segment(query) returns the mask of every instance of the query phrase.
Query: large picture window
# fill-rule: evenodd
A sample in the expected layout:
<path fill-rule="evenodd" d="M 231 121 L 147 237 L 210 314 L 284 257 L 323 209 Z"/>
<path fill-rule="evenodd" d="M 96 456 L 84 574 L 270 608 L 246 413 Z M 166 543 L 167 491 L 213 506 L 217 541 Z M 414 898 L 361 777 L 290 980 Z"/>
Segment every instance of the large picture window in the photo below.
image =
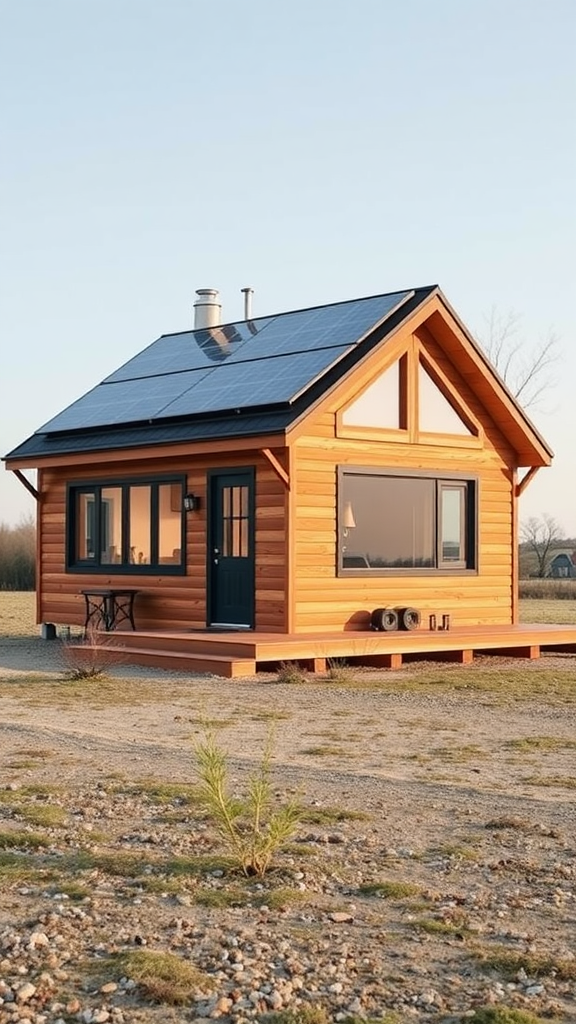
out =
<path fill-rule="evenodd" d="M 413 473 L 364 469 L 340 470 L 339 478 L 338 569 L 343 574 L 373 574 L 459 572 L 476 570 L 476 481 L 471 478 L 453 478 Z"/>
<path fill-rule="evenodd" d="M 72 484 L 68 492 L 68 568 L 94 572 L 167 573 L 179 573 L 184 571 L 184 521 L 183 508 L 184 478 Z"/>

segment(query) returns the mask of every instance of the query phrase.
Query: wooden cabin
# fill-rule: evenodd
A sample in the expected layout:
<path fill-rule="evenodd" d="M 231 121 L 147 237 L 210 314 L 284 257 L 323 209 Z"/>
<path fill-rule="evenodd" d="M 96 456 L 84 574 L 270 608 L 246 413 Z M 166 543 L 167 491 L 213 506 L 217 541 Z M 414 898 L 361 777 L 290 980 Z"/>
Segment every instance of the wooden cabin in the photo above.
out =
<path fill-rule="evenodd" d="M 163 336 L 42 427 L 5 458 L 24 483 L 27 468 L 38 467 L 38 623 L 83 625 L 90 590 L 134 591 L 134 630 L 140 636 L 172 637 L 248 631 L 244 641 L 267 638 L 274 658 L 281 640 L 317 637 L 318 658 L 343 650 L 326 640 L 373 632 L 375 609 L 412 608 L 418 612 L 420 645 L 440 642 L 432 624 L 494 631 L 517 624 L 518 496 L 537 469 L 550 464 L 552 453 L 435 285 L 220 325 L 209 308 L 203 327 Z M 248 663 L 274 660 L 250 655 Z"/>

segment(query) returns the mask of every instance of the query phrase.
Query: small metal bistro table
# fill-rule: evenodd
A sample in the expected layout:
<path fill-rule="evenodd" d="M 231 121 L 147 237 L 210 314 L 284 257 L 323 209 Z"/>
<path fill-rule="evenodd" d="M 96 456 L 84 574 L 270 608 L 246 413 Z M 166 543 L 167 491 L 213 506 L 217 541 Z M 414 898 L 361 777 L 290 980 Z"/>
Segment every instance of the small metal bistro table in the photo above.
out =
<path fill-rule="evenodd" d="M 135 597 L 139 591 L 134 589 L 100 588 L 81 589 L 81 593 L 84 597 L 86 605 L 85 632 L 91 626 L 98 628 L 103 628 L 107 631 L 112 631 L 121 623 L 125 621 L 130 623 L 132 630 L 135 630 L 133 607 Z"/>

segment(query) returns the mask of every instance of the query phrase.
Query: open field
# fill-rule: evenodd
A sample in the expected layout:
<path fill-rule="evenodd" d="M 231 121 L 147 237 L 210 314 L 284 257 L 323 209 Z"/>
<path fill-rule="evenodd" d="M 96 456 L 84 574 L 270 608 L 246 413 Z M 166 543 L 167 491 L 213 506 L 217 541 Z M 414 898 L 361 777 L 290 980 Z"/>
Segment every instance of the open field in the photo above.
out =
<path fill-rule="evenodd" d="M 67 681 L 61 643 L 37 640 L 30 613 L 32 594 L 0 596 L 0 1022 L 146 1024 L 219 1018 L 223 1024 L 270 1020 L 296 1024 L 359 1021 L 510 1024 L 576 1020 L 576 830 L 576 657 L 546 656 L 534 663 L 480 658 L 467 668 L 419 664 L 394 672 L 341 670 L 338 681 L 279 683 L 273 675 L 233 682 L 117 666 L 106 679 Z M 294 837 L 262 879 L 243 876 L 200 801 L 194 750 L 209 723 L 229 761 L 231 790 L 244 793 L 272 729 L 272 781 L 276 805 L 297 795 L 302 806 Z"/>

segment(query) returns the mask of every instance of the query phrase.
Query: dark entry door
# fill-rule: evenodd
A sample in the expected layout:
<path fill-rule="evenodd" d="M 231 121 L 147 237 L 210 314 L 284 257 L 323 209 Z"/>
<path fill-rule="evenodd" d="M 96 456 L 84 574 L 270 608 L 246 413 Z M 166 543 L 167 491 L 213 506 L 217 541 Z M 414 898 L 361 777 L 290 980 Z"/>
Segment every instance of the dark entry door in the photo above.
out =
<path fill-rule="evenodd" d="M 254 627 L 255 579 L 254 538 L 254 470 L 242 470 L 235 472 L 212 472 L 210 482 L 210 539 L 208 569 L 209 593 L 209 625 L 220 625 Z"/>

